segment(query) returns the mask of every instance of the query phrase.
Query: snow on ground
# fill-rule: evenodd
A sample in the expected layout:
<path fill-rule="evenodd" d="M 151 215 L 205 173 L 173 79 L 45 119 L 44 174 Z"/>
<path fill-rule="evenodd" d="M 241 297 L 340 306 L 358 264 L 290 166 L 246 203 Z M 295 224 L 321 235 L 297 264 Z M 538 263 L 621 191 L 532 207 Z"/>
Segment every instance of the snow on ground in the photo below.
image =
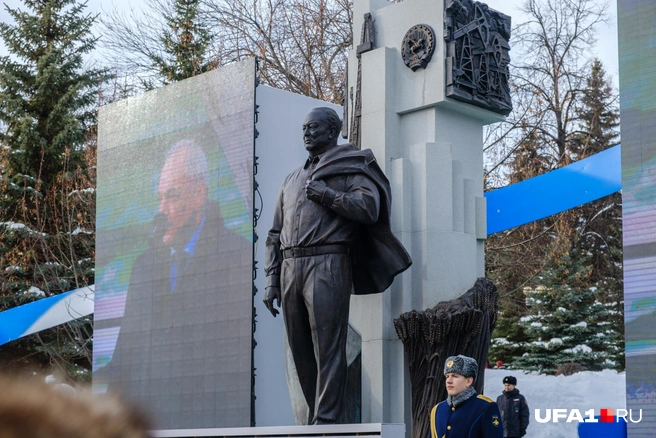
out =
<path fill-rule="evenodd" d="M 494 400 L 503 392 L 503 377 L 511 375 L 518 379 L 517 388 L 526 398 L 530 409 L 530 421 L 526 438 L 574 438 L 578 437 L 576 422 L 568 423 L 561 419 L 556 423 L 538 423 L 535 419 L 535 409 L 540 409 L 542 419 L 546 416 L 546 409 L 578 409 L 582 414 L 589 409 L 594 409 L 597 416 L 601 408 L 626 409 L 626 391 L 625 374 L 610 370 L 606 370 L 599 372 L 582 372 L 569 376 L 550 376 L 535 374 L 524 374 L 521 370 L 489 369 L 485 373 L 484 394 Z"/>

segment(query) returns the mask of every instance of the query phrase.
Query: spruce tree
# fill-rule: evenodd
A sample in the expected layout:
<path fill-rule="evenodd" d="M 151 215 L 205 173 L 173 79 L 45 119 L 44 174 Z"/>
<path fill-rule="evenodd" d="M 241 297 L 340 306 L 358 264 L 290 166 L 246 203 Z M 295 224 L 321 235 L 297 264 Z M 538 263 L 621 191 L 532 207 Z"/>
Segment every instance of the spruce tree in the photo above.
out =
<path fill-rule="evenodd" d="M 95 105 L 102 71 L 84 68 L 85 56 L 93 50 L 96 40 L 90 30 L 96 17 L 84 13 L 86 5 L 73 0 L 23 0 L 24 9 L 4 7 L 14 21 L 0 23 L 0 35 L 10 55 L 0 58 L 0 141 L 3 147 L 0 158 L 0 256 L 4 270 L 0 279 L 0 310 L 93 284 L 95 203 L 94 143 Z M 91 318 L 87 318 L 2 346 L 0 356 L 22 358 L 30 356 L 58 365 L 74 377 L 86 376 L 91 350 Z"/>
<path fill-rule="evenodd" d="M 527 303 L 530 313 L 520 319 L 519 324 L 529 339 L 519 345 L 524 353 L 512 361 L 512 367 L 525 370 L 532 370 L 550 374 L 556 371 L 559 365 L 570 362 L 579 363 L 585 370 L 598 371 L 605 368 L 622 369 L 617 360 L 618 351 L 624 347 L 618 342 L 622 335 L 613 326 L 613 309 L 599 299 L 600 291 L 594 286 L 589 285 L 589 280 L 592 270 L 589 260 L 589 256 L 572 251 L 571 255 L 563 256 L 545 271 L 545 275 L 540 280 L 540 286 L 527 291 Z"/>
<path fill-rule="evenodd" d="M 168 28 L 160 38 L 164 50 L 165 56 L 157 56 L 153 58 L 154 64 L 159 70 L 160 75 L 165 78 L 165 83 L 176 82 L 208 71 L 213 67 L 207 59 L 207 53 L 211 40 L 211 36 L 204 24 L 199 19 L 199 0 L 174 0 L 173 14 L 164 16 Z"/>
<path fill-rule="evenodd" d="M 575 226 L 576 232 L 574 243 L 576 249 L 587 256 L 591 270 L 589 285 L 597 289 L 599 300 L 607 306 L 612 314 L 611 322 L 615 330 L 622 335 L 624 331 L 623 269 L 622 238 L 622 198 L 619 192 L 582 206 L 574 210 L 577 220 Z M 619 111 L 617 105 L 617 97 L 600 61 L 596 59 L 593 63 L 579 114 L 583 124 L 581 132 L 572 144 L 572 154 L 584 158 L 603 151 L 618 144 Z M 623 335 L 616 339 L 620 348 L 615 360 L 618 364 L 617 369 L 624 369 L 624 346 Z"/>
<path fill-rule="evenodd" d="M 617 97 L 600 60 L 596 58 L 592 64 L 591 72 L 586 81 L 586 87 L 582 100 L 582 106 L 578 113 L 583 125 L 575 140 L 570 144 L 571 154 L 575 160 L 587 157 L 602 151 L 616 144 L 618 139 L 619 115 L 617 107 Z"/>
<path fill-rule="evenodd" d="M 208 29 L 207 20 L 200 0 L 145 0 L 141 15 L 127 18 L 116 10 L 104 16 L 101 20 L 103 37 L 102 46 L 107 56 L 112 69 L 116 69 L 129 77 L 136 77 L 143 88 L 148 90 L 189 78 L 211 70 L 218 66 L 218 59 L 210 54 L 214 38 Z"/>
<path fill-rule="evenodd" d="M 594 298 L 609 324 L 620 336 L 605 335 L 610 344 L 611 355 L 603 359 L 605 368 L 623 369 L 623 294 L 621 208 L 621 194 L 617 193 L 565 212 L 488 238 L 487 268 L 500 289 L 502 313 L 494 333 L 490 354 L 490 360 L 500 360 L 518 368 L 517 358 L 521 357 L 528 342 L 546 342 L 536 338 L 538 332 L 529 324 L 519 323 L 521 317 L 535 311 L 536 303 L 522 294 L 524 290 L 540 291 L 547 287 L 543 279 L 553 277 L 559 266 L 565 264 L 567 269 L 581 273 L 580 269 L 585 268 L 584 282 L 575 289 L 584 296 L 594 292 Z M 599 61 L 595 60 L 586 84 L 578 113 L 579 129 L 567 145 L 568 157 L 561 162 L 577 161 L 604 150 L 616 144 L 619 115 L 616 104 L 617 99 Z M 525 149 L 531 143 L 526 141 L 518 147 L 511 164 L 509 178 L 514 183 L 547 171 L 548 159 L 536 152 L 538 148 Z M 551 348 L 561 352 L 561 347 L 534 344 L 528 357 L 539 353 L 545 355 Z M 550 294 L 560 290 L 571 296 L 571 286 L 564 283 L 549 287 Z M 538 359 L 532 365 L 524 359 L 518 363 L 537 367 Z M 588 368 L 596 368 L 583 355 Z"/>
<path fill-rule="evenodd" d="M 99 71 L 91 70 L 83 71 L 84 56 L 92 50 L 96 41 L 89 30 L 95 17 L 83 15 L 84 5 L 71 0 L 24 0 L 24 5 L 34 13 L 4 7 L 16 24 L 0 23 L 0 34 L 10 54 L 0 59 L 0 120 L 7 128 L 5 133 L 0 134 L 0 139 L 11 147 L 12 153 L 6 158 L 6 169 L 12 176 L 19 175 L 33 178 L 43 185 L 38 188 L 47 191 L 57 175 L 68 166 L 76 166 L 81 163 L 86 129 L 94 120 L 95 87 L 99 79 Z"/>
<path fill-rule="evenodd" d="M 563 214 L 543 219 L 489 236 L 486 243 L 486 266 L 487 274 L 495 283 L 499 289 L 501 314 L 492 336 L 489 357 L 491 362 L 501 361 L 507 364 L 512 363 L 513 358 L 522 354 L 522 342 L 529 340 L 522 326 L 518 324 L 520 318 L 528 313 L 524 290 L 534 286 L 536 279 L 544 269 L 549 260 L 566 252 L 569 247 L 569 241 L 567 233 L 557 231 L 562 228 Z M 509 164 L 507 177 L 511 185 L 548 172 L 552 168 L 549 158 L 540 154 L 537 136 L 534 131 L 527 129 L 523 132 L 522 140 L 518 145 Z"/>

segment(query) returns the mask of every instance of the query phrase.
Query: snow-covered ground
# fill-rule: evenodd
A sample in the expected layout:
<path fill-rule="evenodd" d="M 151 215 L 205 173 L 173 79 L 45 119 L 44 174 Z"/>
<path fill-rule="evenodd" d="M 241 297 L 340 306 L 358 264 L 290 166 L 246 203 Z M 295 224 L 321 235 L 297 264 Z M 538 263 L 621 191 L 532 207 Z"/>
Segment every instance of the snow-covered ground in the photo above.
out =
<path fill-rule="evenodd" d="M 510 375 L 515 376 L 518 381 L 517 388 L 526 398 L 529 405 L 531 416 L 526 438 L 574 438 L 578 436 L 576 422 L 568 423 L 561 419 L 556 423 L 538 423 L 535 419 L 535 409 L 541 409 L 541 417 L 545 417 L 547 409 L 577 409 L 582 413 L 593 408 L 597 416 L 601 408 L 626 409 L 626 395 L 625 373 L 619 373 L 609 370 L 598 372 L 583 372 L 568 376 L 549 376 L 534 374 L 524 374 L 521 370 L 487 369 L 485 375 L 484 394 L 494 400 L 503 392 L 503 377 Z"/>

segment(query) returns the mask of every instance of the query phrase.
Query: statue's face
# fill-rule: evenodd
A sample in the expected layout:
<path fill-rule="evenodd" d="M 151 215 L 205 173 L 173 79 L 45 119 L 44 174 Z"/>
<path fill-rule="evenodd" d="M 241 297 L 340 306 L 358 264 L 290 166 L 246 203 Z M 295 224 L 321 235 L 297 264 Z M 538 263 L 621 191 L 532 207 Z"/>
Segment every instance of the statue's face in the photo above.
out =
<path fill-rule="evenodd" d="M 320 155 L 328 150 L 334 142 L 336 135 L 335 128 L 329 122 L 327 115 L 322 111 L 311 111 L 306 117 L 303 124 L 303 137 L 306 150 L 313 156 Z"/>

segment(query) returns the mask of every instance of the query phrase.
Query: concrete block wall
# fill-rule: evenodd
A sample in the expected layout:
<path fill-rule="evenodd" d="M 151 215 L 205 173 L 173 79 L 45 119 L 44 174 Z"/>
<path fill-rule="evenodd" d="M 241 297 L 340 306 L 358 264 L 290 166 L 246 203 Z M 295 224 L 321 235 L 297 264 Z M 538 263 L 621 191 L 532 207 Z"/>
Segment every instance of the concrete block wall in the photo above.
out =
<path fill-rule="evenodd" d="M 422 310 L 460 295 L 472 286 L 476 278 L 484 275 L 485 203 L 483 195 L 483 125 L 502 120 L 502 116 L 445 97 L 443 0 L 409 0 L 396 4 L 381 0 L 354 0 L 354 48 L 358 45 L 365 12 L 374 17 L 375 49 L 361 55 L 362 78 L 362 148 L 371 148 L 392 184 L 393 230 L 413 257 L 413 266 L 397 278 L 391 288 L 383 294 L 352 297 L 350 323 L 362 338 L 363 371 L 362 422 L 410 423 L 410 387 L 403 347 L 394 330 L 393 319 L 410 310 Z M 413 71 L 404 65 L 401 55 L 401 45 L 405 33 L 415 24 L 426 24 L 434 28 L 436 48 L 428 68 Z M 349 56 L 349 85 L 355 93 L 358 62 L 353 49 Z M 350 111 L 354 102 L 347 102 Z"/>

